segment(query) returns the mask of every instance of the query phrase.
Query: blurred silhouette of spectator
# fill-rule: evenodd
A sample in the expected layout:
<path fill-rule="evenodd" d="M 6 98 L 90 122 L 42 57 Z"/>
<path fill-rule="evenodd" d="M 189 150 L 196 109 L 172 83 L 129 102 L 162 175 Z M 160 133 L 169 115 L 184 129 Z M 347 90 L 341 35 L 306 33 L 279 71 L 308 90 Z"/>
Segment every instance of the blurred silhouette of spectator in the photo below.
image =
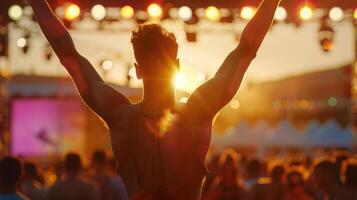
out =
<path fill-rule="evenodd" d="M 246 177 L 244 182 L 244 186 L 248 192 L 249 191 L 251 190 L 253 186 L 257 184 L 259 179 L 261 175 L 262 167 L 261 162 L 257 159 L 253 159 L 249 161 L 246 167 Z"/>
<path fill-rule="evenodd" d="M 20 179 L 22 168 L 20 161 L 12 157 L 5 157 L 0 160 L 0 199 L 3 200 L 26 200 L 27 198 L 21 194 L 19 194 L 16 190 L 17 185 Z"/>
<path fill-rule="evenodd" d="M 65 156 L 64 166 L 65 174 L 62 180 L 57 183 L 50 188 L 47 194 L 46 199 L 51 200 L 79 200 L 83 199 L 90 200 L 95 200 L 99 199 L 99 193 L 94 183 L 84 179 L 81 175 L 81 160 L 78 154 L 70 153 Z"/>
<path fill-rule="evenodd" d="M 267 180 L 266 183 L 260 179 L 257 184 L 253 186 L 249 194 L 249 199 L 252 200 L 261 200 L 265 199 L 274 200 L 283 200 L 284 198 L 284 193 L 285 187 L 283 182 L 285 171 L 284 167 L 281 165 L 277 165 L 271 170 L 270 175 L 270 180 Z"/>
<path fill-rule="evenodd" d="M 303 175 L 300 171 L 294 170 L 293 170 L 288 173 L 286 181 L 286 193 L 285 200 L 313 200 L 314 198 L 309 195 L 305 190 L 305 182 L 303 176 Z"/>
<path fill-rule="evenodd" d="M 348 191 L 349 195 L 351 199 L 357 199 L 357 160 L 355 159 L 347 159 L 342 165 L 342 177 L 345 186 Z"/>
<path fill-rule="evenodd" d="M 20 187 L 22 192 L 28 197 L 32 200 L 40 200 L 45 199 L 45 190 L 43 189 L 43 185 L 41 182 L 42 179 L 38 173 L 37 167 L 34 163 L 30 162 L 28 162 L 24 164 L 24 176 Z"/>
<path fill-rule="evenodd" d="M 313 177 L 315 185 L 319 191 L 323 193 L 323 198 L 329 200 L 346 200 L 350 199 L 347 190 L 341 186 L 340 181 L 340 177 L 337 165 L 330 160 L 326 159 L 319 161 L 315 166 Z"/>
<path fill-rule="evenodd" d="M 204 199 L 209 200 L 238 200 L 245 199 L 246 193 L 240 183 L 239 173 L 237 164 L 238 164 L 237 157 L 238 159 L 238 154 L 230 150 L 222 154 L 219 163 L 219 173 L 217 177 L 212 185 L 212 188 L 208 191 L 204 197 Z"/>

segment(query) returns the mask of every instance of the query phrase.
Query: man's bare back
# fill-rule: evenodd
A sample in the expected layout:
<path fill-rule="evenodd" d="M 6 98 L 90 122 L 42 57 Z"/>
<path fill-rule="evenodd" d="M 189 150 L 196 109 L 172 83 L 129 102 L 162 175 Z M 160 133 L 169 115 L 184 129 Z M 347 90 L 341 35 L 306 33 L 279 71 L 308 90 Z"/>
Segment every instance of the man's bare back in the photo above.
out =
<path fill-rule="evenodd" d="M 198 199 L 202 180 L 206 172 L 205 163 L 205 156 L 209 146 L 211 129 L 211 120 L 201 121 L 194 119 L 185 105 L 181 106 L 175 111 L 167 111 L 163 113 L 152 116 L 143 113 L 141 109 L 141 104 L 122 107 L 116 116 L 117 123 L 110 126 L 110 131 L 113 151 L 118 163 L 118 172 L 122 177 L 127 189 L 129 195 L 142 191 L 150 192 L 157 199 Z"/>
<path fill-rule="evenodd" d="M 45 0 L 28 0 L 34 11 L 37 20 L 45 36 L 63 65 L 71 76 L 84 102 L 91 109 L 106 122 L 110 130 L 110 134 L 113 151 L 118 163 L 118 170 L 123 179 L 130 197 L 141 191 L 146 192 L 156 199 L 174 200 L 179 199 L 198 199 L 202 180 L 205 173 L 205 159 L 211 137 L 211 123 L 216 113 L 228 103 L 235 95 L 239 88 L 244 75 L 249 65 L 254 58 L 262 42 L 272 23 L 275 11 L 281 0 L 263 0 L 258 10 L 243 31 L 239 45 L 229 54 L 213 78 L 207 81 L 194 91 L 188 99 L 187 103 L 179 108 L 175 106 L 175 88 L 173 82 L 175 73 L 179 70 L 178 47 L 175 36 L 159 25 L 155 24 L 138 25 L 138 30 L 133 32 L 132 39 L 136 61 L 135 67 L 138 79 L 143 79 L 144 91 L 143 99 L 140 104 L 132 105 L 126 97 L 105 83 L 88 60 L 78 52 L 68 31 L 52 11 Z"/>

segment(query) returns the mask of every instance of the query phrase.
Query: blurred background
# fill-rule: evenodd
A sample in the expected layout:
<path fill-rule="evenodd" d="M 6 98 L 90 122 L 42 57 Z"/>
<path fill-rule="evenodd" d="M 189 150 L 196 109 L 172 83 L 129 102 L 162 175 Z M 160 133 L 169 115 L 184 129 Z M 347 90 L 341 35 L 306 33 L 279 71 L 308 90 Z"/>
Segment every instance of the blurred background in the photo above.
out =
<path fill-rule="evenodd" d="M 263 44 L 256 58 L 249 68 L 238 94 L 215 118 L 213 131 L 212 152 L 231 147 L 240 151 L 253 153 L 261 157 L 270 153 L 302 152 L 308 154 L 317 149 L 346 149 L 352 151 L 356 149 L 355 127 L 356 123 L 357 65 L 357 2 L 353 0 L 334 1 L 330 0 L 285 0 L 277 10 L 274 23 Z M 129 1 L 99 0 L 88 1 L 74 0 L 48 0 L 53 9 L 69 29 L 80 52 L 89 59 L 104 79 L 135 102 L 141 101 L 142 92 L 141 83 L 135 76 L 133 51 L 130 42 L 131 31 L 140 23 L 149 21 L 159 23 L 176 34 L 180 48 L 181 71 L 176 75 L 177 100 L 185 103 L 189 95 L 201 84 L 212 77 L 223 61 L 225 57 L 239 42 L 241 33 L 246 24 L 254 15 L 260 1 L 252 0 L 224 0 L 218 1 L 196 0 Z M 6 154 L 35 158 L 43 157 L 56 159 L 65 153 L 72 151 L 78 152 L 82 155 L 89 155 L 97 149 L 103 149 L 111 153 L 107 131 L 102 122 L 83 105 L 70 79 L 41 32 L 35 21 L 32 10 L 25 1 L 8 0 L 0 2 L 0 156 Z"/>

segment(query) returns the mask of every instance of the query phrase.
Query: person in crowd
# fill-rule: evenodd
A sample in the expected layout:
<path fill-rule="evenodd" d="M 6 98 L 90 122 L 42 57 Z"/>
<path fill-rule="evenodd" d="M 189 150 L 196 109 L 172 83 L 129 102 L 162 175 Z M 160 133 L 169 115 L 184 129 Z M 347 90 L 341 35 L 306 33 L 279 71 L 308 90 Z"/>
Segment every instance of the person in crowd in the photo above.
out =
<path fill-rule="evenodd" d="M 284 193 L 285 189 L 284 180 L 285 168 L 281 165 L 277 165 L 271 170 L 270 175 L 270 179 L 269 181 L 265 183 L 261 183 L 259 182 L 255 185 L 254 185 L 249 193 L 249 199 L 252 200 L 283 200 L 284 198 Z"/>
<path fill-rule="evenodd" d="M 21 176 L 22 166 L 20 162 L 20 161 L 15 158 L 11 157 L 5 157 L 0 160 L 0 200 L 27 200 L 28 198 L 18 192 L 17 191 L 17 185 L 19 181 Z"/>
<path fill-rule="evenodd" d="M 305 181 L 302 173 L 298 170 L 291 170 L 288 174 L 286 180 L 286 185 L 285 200 L 314 200 L 314 198 L 308 194 L 305 190 Z"/>
<path fill-rule="evenodd" d="M 212 185 L 212 187 L 206 194 L 203 199 L 208 200 L 241 200 L 246 198 L 246 193 L 244 189 L 241 185 L 237 163 L 238 165 L 237 156 L 235 153 L 230 152 L 228 153 L 224 153 L 220 159 L 219 166 L 219 173 L 215 181 Z"/>
<path fill-rule="evenodd" d="M 244 185 L 244 186 L 248 192 L 249 191 L 253 188 L 254 185 L 258 184 L 258 181 L 261 176 L 262 168 L 261 161 L 260 161 L 257 159 L 253 159 L 249 161 L 248 161 L 247 165 L 245 169 L 246 171 L 246 175 Z"/>
<path fill-rule="evenodd" d="M 351 158 L 347 160 L 342 164 L 342 171 L 341 171 L 343 179 L 344 185 L 348 191 L 349 195 L 352 198 L 350 199 L 355 199 L 357 200 L 357 160 L 352 158 Z"/>
<path fill-rule="evenodd" d="M 347 200 L 351 199 L 348 192 L 345 188 L 342 187 L 340 179 L 340 174 L 338 170 L 338 166 L 330 159 L 323 159 L 319 161 L 316 163 L 313 174 L 314 181 L 317 188 L 323 194 L 323 198 L 329 200 L 340 200 L 342 199 Z"/>
<path fill-rule="evenodd" d="M 58 183 L 49 188 L 49 190 L 46 196 L 46 199 L 51 200 L 85 200 L 96 200 L 100 199 L 99 193 L 98 189 L 95 184 L 86 179 L 81 176 L 81 171 L 82 167 L 81 163 L 81 159 L 79 155 L 74 153 L 70 153 L 65 156 L 64 166 L 65 174 L 62 180 Z"/>
<path fill-rule="evenodd" d="M 33 9 L 40 27 L 60 61 L 70 74 L 84 102 L 99 116 L 104 120 L 109 128 L 112 147 L 122 177 L 130 197 L 140 191 L 148 192 L 156 199 L 183 199 L 190 200 L 199 199 L 203 177 L 206 173 L 205 162 L 211 139 L 212 122 L 216 114 L 236 95 L 247 68 L 256 56 L 259 48 L 271 26 L 280 0 L 263 0 L 255 15 L 247 25 L 241 35 L 240 43 L 227 57 L 213 78 L 206 82 L 191 94 L 186 104 L 180 104 L 176 103 L 174 79 L 180 67 L 178 56 L 178 46 L 175 35 L 158 24 L 141 24 L 132 34 L 131 40 L 136 61 L 135 65 L 137 77 L 143 80 L 143 100 L 137 104 L 133 104 L 122 94 L 106 84 L 89 61 L 78 52 L 68 31 L 52 11 L 46 0 L 28 0 Z"/>
<path fill-rule="evenodd" d="M 41 200 L 45 199 L 45 191 L 43 188 L 43 184 L 41 183 L 40 176 L 38 173 L 37 167 L 34 163 L 30 162 L 26 162 L 24 165 L 24 175 L 20 188 L 23 193 L 24 194 L 32 200 Z"/>
<path fill-rule="evenodd" d="M 128 198 L 128 196 L 123 182 L 121 178 L 118 174 L 117 169 L 115 158 L 111 158 L 109 161 L 109 166 L 108 166 L 110 174 L 112 179 L 111 179 L 113 187 L 113 199 L 127 200 Z"/>

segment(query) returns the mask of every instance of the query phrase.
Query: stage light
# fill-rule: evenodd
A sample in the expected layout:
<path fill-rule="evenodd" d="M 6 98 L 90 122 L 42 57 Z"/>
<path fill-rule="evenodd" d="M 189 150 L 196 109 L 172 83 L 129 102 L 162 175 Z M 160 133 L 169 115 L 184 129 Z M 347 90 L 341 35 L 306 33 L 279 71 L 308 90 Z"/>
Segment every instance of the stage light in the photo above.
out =
<path fill-rule="evenodd" d="M 210 6 L 206 8 L 205 13 L 206 18 L 212 21 L 217 22 L 221 19 L 221 15 L 219 9 L 217 7 L 213 6 Z"/>
<path fill-rule="evenodd" d="M 75 4 L 70 4 L 66 6 L 65 11 L 65 18 L 70 21 L 74 20 L 80 16 L 81 11 L 79 7 Z"/>
<path fill-rule="evenodd" d="M 251 7 L 243 7 L 241 11 L 241 18 L 248 20 L 254 17 L 255 13 L 255 9 L 254 9 Z"/>
<path fill-rule="evenodd" d="M 185 87 L 186 83 L 186 78 L 184 74 L 182 73 L 177 73 L 175 77 L 174 83 L 176 88 L 181 89 L 183 89 Z"/>
<path fill-rule="evenodd" d="M 8 13 L 8 14 L 10 18 L 11 19 L 15 21 L 19 20 L 23 15 L 23 10 L 21 6 L 17 5 L 13 5 L 9 8 Z"/>
<path fill-rule="evenodd" d="M 162 8 L 157 4 L 152 4 L 148 7 L 147 11 L 150 17 L 155 18 L 160 18 L 162 15 Z"/>
<path fill-rule="evenodd" d="M 104 71 L 108 71 L 112 69 L 113 65 L 113 61 L 108 59 L 105 60 L 104 59 L 101 63 L 101 66 Z"/>
<path fill-rule="evenodd" d="M 193 15 L 192 9 L 186 6 L 181 6 L 183 7 L 180 7 L 178 12 L 179 16 L 182 20 L 187 21 L 191 19 Z"/>
<path fill-rule="evenodd" d="M 240 105 L 240 102 L 237 100 L 235 99 L 231 101 L 230 106 L 231 108 L 235 110 L 239 109 Z"/>
<path fill-rule="evenodd" d="M 357 7 L 354 11 L 354 14 L 353 15 L 356 20 L 357 20 Z"/>
<path fill-rule="evenodd" d="M 17 47 L 22 48 L 24 48 L 27 44 L 27 39 L 23 37 L 22 37 L 18 39 L 16 43 Z"/>
<path fill-rule="evenodd" d="M 306 20 L 308 20 L 312 18 L 313 12 L 312 8 L 308 6 L 304 6 L 302 9 L 301 7 L 300 14 L 301 19 Z"/>
<path fill-rule="evenodd" d="M 280 22 L 284 21 L 287 17 L 287 12 L 285 8 L 283 7 L 281 7 L 279 6 L 276 11 L 274 17 L 276 21 Z"/>
<path fill-rule="evenodd" d="M 344 17 L 344 13 L 342 9 L 339 7 L 336 7 L 332 8 L 329 12 L 329 17 L 332 21 L 337 22 L 342 21 Z"/>
<path fill-rule="evenodd" d="M 107 11 L 105 7 L 102 5 L 98 4 L 94 6 L 93 6 L 91 10 L 91 14 L 94 19 L 98 21 L 100 21 L 104 19 L 105 19 L 106 15 L 107 15 Z"/>
<path fill-rule="evenodd" d="M 180 102 L 183 103 L 187 103 L 187 102 L 189 98 L 187 97 L 182 97 L 181 99 L 180 97 Z"/>
<path fill-rule="evenodd" d="M 134 16 L 135 12 L 133 8 L 130 6 L 123 6 L 125 7 L 121 8 L 120 12 L 121 16 L 125 19 L 130 19 Z"/>

